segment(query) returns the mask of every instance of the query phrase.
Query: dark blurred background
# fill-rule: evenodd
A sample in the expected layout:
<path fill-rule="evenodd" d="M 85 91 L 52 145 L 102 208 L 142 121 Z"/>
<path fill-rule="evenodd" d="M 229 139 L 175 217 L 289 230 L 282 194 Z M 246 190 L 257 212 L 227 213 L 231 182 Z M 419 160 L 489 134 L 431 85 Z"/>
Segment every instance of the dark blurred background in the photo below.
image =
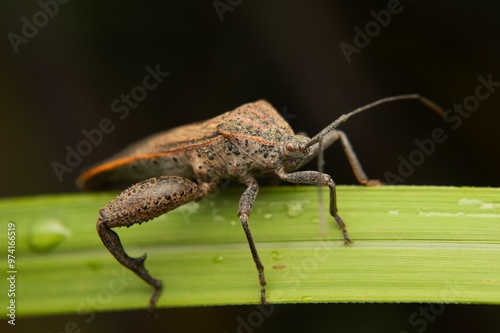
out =
<path fill-rule="evenodd" d="M 234 0 L 141 2 L 137 1 L 70 1 L 55 8 L 53 0 L 45 0 L 43 7 L 38 1 L 1 2 L 0 7 L 0 26 L 5 37 L 0 45 L 0 152 L 0 197 L 77 191 L 74 182 L 80 171 L 144 136 L 176 126 L 212 117 L 248 102 L 265 98 L 284 114 L 294 129 L 313 135 L 344 113 L 383 97 L 416 92 L 428 97 L 447 109 L 475 95 L 479 75 L 499 83 L 500 35 L 500 4 L 495 1 L 401 1 L 387 26 L 371 31 L 372 37 L 347 60 L 339 44 L 345 43 L 355 46 L 355 26 L 364 31 L 367 23 L 375 20 L 372 11 L 388 10 L 388 1 L 238 1 Z M 386 171 L 397 173 L 400 155 L 406 158 L 416 148 L 414 140 L 430 138 L 433 128 L 443 128 L 448 138 L 405 180 L 404 184 L 468 186 L 500 186 L 499 165 L 500 86 L 455 129 L 417 102 L 397 102 L 355 117 L 343 125 L 369 177 L 383 179 Z M 268 332 L 288 327 L 299 321 L 306 327 L 335 330 L 339 315 L 354 328 L 377 330 L 377 321 L 384 322 L 384 332 L 417 331 L 421 326 L 410 326 L 408 318 L 420 305 L 348 305 L 284 306 L 255 331 Z M 236 316 L 247 316 L 252 307 L 162 310 L 163 321 L 156 322 L 166 328 L 198 329 L 201 321 L 203 331 L 235 331 Z M 426 327 L 427 332 L 442 331 L 447 324 L 459 333 L 471 325 L 478 330 L 493 321 L 498 308 L 450 306 L 440 318 Z M 81 131 L 97 129 L 103 117 L 109 119 L 115 127 L 59 180 L 53 169 L 54 161 L 65 164 L 68 146 L 74 149 L 86 138 Z M 142 84 L 148 66 L 155 68 L 171 73 L 121 120 L 125 111 L 113 112 L 112 103 Z M 356 184 L 339 144 L 326 151 L 326 169 L 338 184 Z M 147 320 L 142 311 L 123 314 L 102 314 L 88 330 L 96 332 L 105 327 L 129 327 L 123 317 Z M 56 332 L 72 316 L 34 319 L 26 322 Z M 145 327 L 157 325 L 148 321 Z"/>

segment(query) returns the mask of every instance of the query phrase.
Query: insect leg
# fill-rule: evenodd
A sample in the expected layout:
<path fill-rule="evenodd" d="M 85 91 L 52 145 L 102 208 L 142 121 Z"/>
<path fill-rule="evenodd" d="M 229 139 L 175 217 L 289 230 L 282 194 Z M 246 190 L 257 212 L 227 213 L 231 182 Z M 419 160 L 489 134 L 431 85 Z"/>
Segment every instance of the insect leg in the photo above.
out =
<path fill-rule="evenodd" d="M 343 131 L 335 130 L 331 132 L 333 136 L 340 138 L 342 145 L 343 149 L 350 164 L 354 174 L 357 180 L 360 184 L 368 185 L 369 186 L 380 185 L 380 181 L 373 179 L 369 179 L 366 175 L 346 135 Z"/>
<path fill-rule="evenodd" d="M 252 177 L 247 177 L 249 178 L 243 181 L 248 187 L 240 198 L 238 215 L 246 236 L 252 255 L 254 261 L 258 271 L 260 285 L 261 287 L 261 303 L 266 304 L 267 302 L 265 291 L 266 281 L 264 273 L 264 267 L 259 257 L 248 223 L 248 218 L 250 215 L 252 207 L 257 195 L 258 191 L 258 184 L 256 180 Z"/>
<path fill-rule="evenodd" d="M 101 240 L 111 253 L 121 264 L 129 269 L 155 289 L 150 301 L 150 309 L 153 309 L 161 293 L 162 287 L 162 282 L 152 277 L 146 269 L 144 265 L 146 254 L 138 258 L 131 258 L 125 251 L 117 234 L 111 228 L 124 226 L 129 227 L 134 224 L 148 221 L 195 199 L 200 199 L 200 192 L 197 184 L 189 180 L 180 177 L 162 176 L 138 183 L 130 187 L 121 193 L 106 206 L 99 211 L 99 217 L 96 227 Z"/>
<path fill-rule="evenodd" d="M 337 212 L 336 193 L 336 186 L 334 182 L 330 176 L 326 174 L 315 171 L 301 171 L 289 173 L 286 173 L 282 170 L 277 173 L 277 174 L 281 179 L 292 183 L 307 184 L 315 185 L 319 184 L 324 186 L 328 186 L 330 190 L 330 213 L 337 223 L 340 228 L 342 232 L 345 243 L 349 243 L 353 241 L 351 241 L 346 230 L 345 224 Z"/>

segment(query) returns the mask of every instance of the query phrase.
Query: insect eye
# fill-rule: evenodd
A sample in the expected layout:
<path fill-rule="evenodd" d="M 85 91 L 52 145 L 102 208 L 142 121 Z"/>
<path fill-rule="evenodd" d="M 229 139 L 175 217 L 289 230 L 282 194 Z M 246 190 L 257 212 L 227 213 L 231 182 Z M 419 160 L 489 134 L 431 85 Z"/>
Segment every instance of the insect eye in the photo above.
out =
<path fill-rule="evenodd" d="M 285 148 L 288 152 L 292 152 L 296 150 L 296 148 L 295 144 L 294 144 L 290 142 L 288 142 L 287 144 L 286 142 Z"/>

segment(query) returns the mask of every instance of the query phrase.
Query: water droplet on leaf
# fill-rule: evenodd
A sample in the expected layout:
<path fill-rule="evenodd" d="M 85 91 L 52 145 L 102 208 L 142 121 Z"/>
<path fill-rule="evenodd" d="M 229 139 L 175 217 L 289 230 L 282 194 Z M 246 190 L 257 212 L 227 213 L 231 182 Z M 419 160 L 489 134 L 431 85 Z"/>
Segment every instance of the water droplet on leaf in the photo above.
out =
<path fill-rule="evenodd" d="M 223 262 L 224 258 L 223 256 L 216 256 L 212 258 L 212 261 L 215 263 L 219 263 Z"/>
<path fill-rule="evenodd" d="M 287 203 L 286 204 L 286 212 L 287 216 L 294 218 L 299 216 L 304 212 L 304 208 L 302 202 L 298 201 L 291 201 Z"/>
<path fill-rule="evenodd" d="M 97 272 L 101 270 L 103 268 L 103 264 L 99 262 L 89 261 L 85 263 L 93 272 Z"/>
<path fill-rule="evenodd" d="M 42 252 L 46 252 L 54 249 L 55 248 L 67 239 L 71 237 L 71 232 L 60 220 L 56 219 L 43 219 L 45 220 L 36 221 L 32 224 L 30 232 L 29 240 L 29 244 L 31 248 L 35 251 Z"/>
<path fill-rule="evenodd" d="M 304 303 L 309 303 L 311 302 L 313 298 L 310 296 L 304 296 L 301 298 Z"/>
<path fill-rule="evenodd" d="M 274 259 L 274 260 L 278 260 L 282 258 L 282 255 L 278 252 L 280 251 L 272 251 L 271 253 Z"/>

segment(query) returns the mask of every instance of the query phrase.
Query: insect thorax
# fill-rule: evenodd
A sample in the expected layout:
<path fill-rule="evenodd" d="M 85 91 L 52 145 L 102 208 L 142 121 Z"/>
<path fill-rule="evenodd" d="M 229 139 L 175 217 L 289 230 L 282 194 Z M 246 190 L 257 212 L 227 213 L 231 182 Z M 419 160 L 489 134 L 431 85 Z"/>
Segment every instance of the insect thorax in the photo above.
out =
<path fill-rule="evenodd" d="M 278 145 L 265 144 L 249 138 L 233 138 L 224 138 L 216 145 L 197 147 L 191 154 L 191 161 L 194 172 L 200 177 L 202 181 L 209 182 L 228 177 L 238 179 L 250 172 L 257 174 L 271 173 L 281 162 L 281 149 Z"/>

